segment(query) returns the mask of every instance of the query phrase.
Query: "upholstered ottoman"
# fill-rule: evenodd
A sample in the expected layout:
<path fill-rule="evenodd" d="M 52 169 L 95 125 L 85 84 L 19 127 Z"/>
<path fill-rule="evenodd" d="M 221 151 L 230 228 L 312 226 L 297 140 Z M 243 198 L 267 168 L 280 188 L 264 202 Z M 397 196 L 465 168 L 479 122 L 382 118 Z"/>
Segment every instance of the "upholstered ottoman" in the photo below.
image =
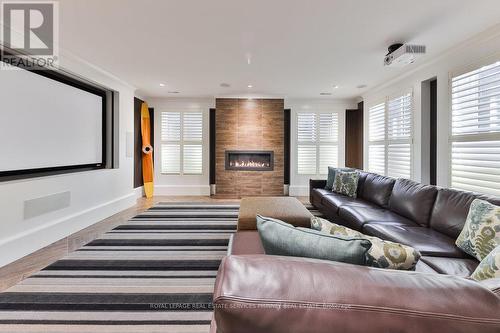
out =
<path fill-rule="evenodd" d="M 248 197 L 241 200 L 238 218 L 238 230 L 256 230 L 256 216 L 259 215 L 275 218 L 300 227 L 310 227 L 310 220 L 313 215 L 309 211 L 298 199 L 291 197 Z"/>

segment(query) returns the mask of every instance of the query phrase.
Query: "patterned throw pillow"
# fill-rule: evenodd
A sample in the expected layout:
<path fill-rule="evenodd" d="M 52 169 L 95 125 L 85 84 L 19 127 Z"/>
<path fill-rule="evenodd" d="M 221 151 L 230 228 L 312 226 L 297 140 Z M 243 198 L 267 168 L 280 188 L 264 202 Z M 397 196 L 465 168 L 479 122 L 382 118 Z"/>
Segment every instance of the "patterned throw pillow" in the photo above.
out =
<path fill-rule="evenodd" d="M 331 191 L 333 187 L 333 185 L 335 178 L 336 173 L 338 170 L 343 171 L 351 171 L 351 172 L 355 169 L 349 168 L 337 168 L 329 166 L 328 169 L 328 173 L 327 182 L 325 188 L 326 190 L 330 190 Z"/>
<path fill-rule="evenodd" d="M 412 247 L 388 241 L 385 241 L 376 237 L 368 236 L 344 226 L 339 225 L 318 217 L 313 217 L 311 220 L 311 228 L 332 235 L 367 239 L 372 243 L 372 247 L 367 251 L 367 264 L 374 267 L 383 268 L 403 270 L 413 270 L 421 256 L 419 252 Z"/>
<path fill-rule="evenodd" d="M 500 246 L 498 246 L 485 257 L 480 263 L 474 272 L 472 273 L 471 278 L 477 281 L 484 280 L 492 278 L 500 278 Z"/>
<path fill-rule="evenodd" d="M 348 196 L 353 198 L 357 198 L 357 191 L 359 176 L 358 172 L 349 172 L 337 170 L 335 174 L 335 178 L 332 190 L 334 192 Z"/>
<path fill-rule="evenodd" d="M 463 229 L 456 241 L 457 246 L 470 255 L 481 261 L 494 249 L 500 244 L 500 206 L 496 206 L 486 201 L 478 199 L 475 199 L 472 203 Z"/>

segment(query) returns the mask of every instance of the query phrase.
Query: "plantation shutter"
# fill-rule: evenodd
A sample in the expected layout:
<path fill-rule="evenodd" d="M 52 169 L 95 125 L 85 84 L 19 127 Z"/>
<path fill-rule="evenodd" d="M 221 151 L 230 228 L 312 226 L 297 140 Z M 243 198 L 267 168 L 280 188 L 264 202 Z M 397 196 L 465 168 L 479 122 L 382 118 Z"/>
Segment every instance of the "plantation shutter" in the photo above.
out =
<path fill-rule="evenodd" d="M 386 158 L 385 155 L 385 136 L 386 138 L 385 121 L 386 117 L 385 112 L 385 103 L 381 103 L 369 108 L 369 121 L 368 126 L 369 130 L 368 155 L 368 170 L 378 174 L 385 175 Z"/>
<path fill-rule="evenodd" d="M 180 174 L 181 170 L 181 162 L 180 158 L 181 150 L 181 112 L 161 112 L 161 167 L 162 173 L 169 174 Z"/>
<path fill-rule="evenodd" d="M 203 116 L 202 112 L 161 112 L 161 172 L 167 174 L 202 174 L 203 168 Z"/>
<path fill-rule="evenodd" d="M 317 170 L 317 150 L 316 145 L 317 137 L 316 118 L 316 114 L 312 113 L 297 113 L 297 156 L 298 161 L 297 162 L 298 174 L 316 174 Z"/>
<path fill-rule="evenodd" d="M 500 62 L 495 63 L 461 75 L 453 77 L 451 82 L 452 88 L 451 147 L 451 187 L 499 196 L 500 192 Z"/>
<path fill-rule="evenodd" d="M 396 178 L 411 178 L 411 166 L 412 114 L 412 94 L 408 93 L 401 96 L 389 100 L 387 104 L 388 111 L 387 116 L 388 149 L 387 154 L 387 175 Z"/>
<path fill-rule="evenodd" d="M 200 112 L 187 112 L 183 114 L 183 174 L 202 174 L 202 146 L 203 114 Z"/>
<path fill-rule="evenodd" d="M 331 112 L 333 113 L 319 113 L 319 174 L 328 174 L 328 166 L 337 167 L 338 165 L 338 113 Z"/>

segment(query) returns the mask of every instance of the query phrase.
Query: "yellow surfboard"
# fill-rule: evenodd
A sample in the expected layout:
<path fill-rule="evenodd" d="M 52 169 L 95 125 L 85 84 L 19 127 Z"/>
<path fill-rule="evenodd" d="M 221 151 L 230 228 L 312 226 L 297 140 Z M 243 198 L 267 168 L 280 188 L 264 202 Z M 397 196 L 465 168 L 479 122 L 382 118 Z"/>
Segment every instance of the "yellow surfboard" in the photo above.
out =
<path fill-rule="evenodd" d="M 150 125 L 150 116 L 148 107 L 147 103 L 143 102 L 141 108 L 141 123 L 142 145 L 142 161 L 143 177 L 144 187 L 145 193 L 147 198 L 151 198 L 153 195 L 154 186 L 153 188 L 153 148 L 151 144 L 150 137 L 151 130 Z"/>

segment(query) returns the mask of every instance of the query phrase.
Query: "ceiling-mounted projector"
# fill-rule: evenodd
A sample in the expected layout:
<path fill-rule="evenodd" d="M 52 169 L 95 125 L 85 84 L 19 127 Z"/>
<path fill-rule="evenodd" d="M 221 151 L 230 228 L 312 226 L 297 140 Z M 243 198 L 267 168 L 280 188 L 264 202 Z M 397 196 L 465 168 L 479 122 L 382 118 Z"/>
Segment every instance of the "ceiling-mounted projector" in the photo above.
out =
<path fill-rule="evenodd" d="M 384 65 L 392 67 L 402 67 L 409 64 L 413 63 L 417 57 L 426 53 L 426 47 L 423 45 L 419 45 L 405 44 L 397 43 L 389 46 L 387 55 L 384 58 Z"/>

